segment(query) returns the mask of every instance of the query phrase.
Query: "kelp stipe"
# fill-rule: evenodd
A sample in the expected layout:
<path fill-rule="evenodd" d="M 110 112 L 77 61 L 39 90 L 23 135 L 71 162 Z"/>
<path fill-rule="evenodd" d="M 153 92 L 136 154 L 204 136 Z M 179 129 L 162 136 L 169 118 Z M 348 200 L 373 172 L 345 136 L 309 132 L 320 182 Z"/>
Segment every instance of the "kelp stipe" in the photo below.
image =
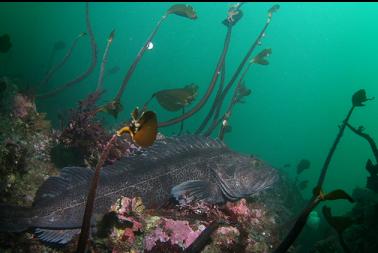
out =
<path fill-rule="evenodd" d="M 156 25 L 154 29 L 147 39 L 143 46 L 139 51 L 137 55 L 124 78 L 122 83 L 114 99 L 109 104 L 104 106 L 108 110 L 105 110 L 113 116 L 117 117 L 118 113 L 122 110 L 121 97 L 138 64 L 142 58 L 149 45 L 156 35 L 159 29 L 163 22 L 170 14 L 174 14 L 188 18 L 193 19 L 198 18 L 193 8 L 188 5 L 178 4 L 172 6 L 166 12 L 160 19 Z"/>
<path fill-rule="evenodd" d="M 51 91 L 41 94 L 37 95 L 37 98 L 48 98 L 57 94 L 70 87 L 75 84 L 80 82 L 90 75 L 94 69 L 97 63 L 97 47 L 90 21 L 89 12 L 89 5 L 90 4 L 86 3 L 86 23 L 87 31 L 88 35 L 89 35 L 92 54 L 92 60 L 90 65 L 87 70 L 75 78 L 60 86 Z"/>
<path fill-rule="evenodd" d="M 59 69 L 61 69 L 67 62 L 71 56 L 73 51 L 77 44 L 80 38 L 81 38 L 87 34 L 83 32 L 82 32 L 75 38 L 71 46 L 61 61 L 50 69 L 48 71 L 44 78 L 43 78 L 39 84 L 35 89 L 37 90 L 39 89 L 48 83 Z"/>
<path fill-rule="evenodd" d="M 103 82 L 105 69 L 108 59 L 109 51 L 115 35 L 115 30 L 113 30 L 110 34 L 108 38 L 107 43 L 103 56 L 100 69 L 99 77 L 98 79 L 96 91 L 103 90 Z"/>
<path fill-rule="evenodd" d="M 268 10 L 268 17 L 265 24 L 257 38 L 251 46 L 236 70 L 233 75 L 231 79 L 221 93 L 215 100 L 208 114 L 205 119 L 197 130 L 196 132 L 197 134 L 201 133 L 208 123 L 208 122 L 213 115 L 213 122 L 210 128 L 215 127 L 212 125 L 216 124 L 218 117 L 220 113 L 221 107 L 226 96 L 242 70 L 247 62 L 249 58 L 257 46 L 261 44 L 261 41 L 264 36 L 267 29 L 270 23 L 274 12 L 275 12 L 279 9 L 279 5 L 275 5 Z"/>
<path fill-rule="evenodd" d="M 233 108 L 237 103 L 244 103 L 243 98 L 251 94 L 251 90 L 245 87 L 245 77 L 249 70 L 252 64 L 268 65 L 269 63 L 265 58 L 271 54 L 272 50 L 270 49 L 264 49 L 251 60 L 247 67 L 242 74 L 234 91 L 234 93 L 230 103 L 225 113 L 219 118 L 218 115 L 214 115 L 214 119 L 211 125 L 208 130 L 204 135 L 209 137 L 213 131 L 222 122 L 222 126 L 218 135 L 218 136 L 222 141 L 226 130 L 229 125 L 229 119 L 231 116 Z M 264 64 L 260 63 L 264 60 Z"/>
<path fill-rule="evenodd" d="M 199 111 L 204 105 L 205 104 L 212 93 L 214 89 L 219 76 L 222 70 L 224 65 L 225 59 L 230 43 L 231 34 L 233 26 L 228 26 L 227 29 L 227 33 L 225 38 L 223 50 L 221 55 L 218 61 L 216 68 L 209 85 L 206 92 L 198 103 L 190 110 L 181 116 L 162 122 L 159 123 L 159 127 L 166 127 L 171 125 L 176 124 L 190 117 Z M 241 6 L 240 4 L 238 8 Z"/>
<path fill-rule="evenodd" d="M 314 189 L 314 194 L 307 206 L 302 212 L 292 228 L 288 234 L 278 247 L 275 249 L 274 253 L 285 253 L 294 242 L 299 235 L 306 223 L 308 217 L 310 213 L 317 205 L 324 198 L 321 190 L 329 165 L 332 157 L 340 140 L 342 136 L 355 107 L 359 107 L 364 106 L 364 102 L 372 99 L 367 99 L 365 90 L 362 89 L 354 93 L 352 97 L 352 105 L 347 115 L 342 124 L 339 128 L 339 132 L 333 144 L 330 149 L 322 168 L 321 173 L 319 177 L 317 185 Z M 331 197 L 333 195 L 327 194 Z M 348 199 L 352 201 L 352 198 Z"/>
<path fill-rule="evenodd" d="M 99 160 L 95 168 L 95 171 L 92 179 L 87 197 L 86 202 L 82 225 L 77 248 L 77 253 L 84 253 L 86 249 L 88 239 L 90 230 L 90 223 L 93 211 L 94 204 L 96 193 L 98 183 L 100 175 L 100 171 L 108 157 L 111 148 L 116 139 L 121 136 L 127 133 L 131 135 L 134 142 L 139 145 L 143 147 L 147 147 L 153 144 L 156 138 L 157 132 L 157 121 L 155 113 L 148 111 L 144 113 L 138 118 L 138 112 L 136 108 L 132 114 L 132 119 L 131 123 L 116 132 L 110 139 L 104 148 L 102 152 Z"/>

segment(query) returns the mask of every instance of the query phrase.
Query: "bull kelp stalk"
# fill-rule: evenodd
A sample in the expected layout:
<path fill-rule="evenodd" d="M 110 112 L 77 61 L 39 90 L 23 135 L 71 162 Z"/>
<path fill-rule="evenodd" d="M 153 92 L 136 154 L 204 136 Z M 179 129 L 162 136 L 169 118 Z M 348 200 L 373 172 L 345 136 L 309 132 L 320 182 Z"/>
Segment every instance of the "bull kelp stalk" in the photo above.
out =
<path fill-rule="evenodd" d="M 217 103 L 222 92 L 224 85 L 225 81 L 226 69 L 226 65 L 224 61 L 222 68 L 221 69 L 221 80 L 216 94 L 214 100 L 213 104 Z M 204 119 L 199 127 L 196 131 L 195 134 L 200 134 L 204 129 L 206 125 L 210 119 L 212 115 L 211 111 L 209 111 L 209 112 Z M 226 62 L 226 59 L 225 60 Z"/>
<path fill-rule="evenodd" d="M 114 99 L 115 102 L 119 102 L 126 87 L 129 81 L 137 66 L 144 54 L 147 49 L 149 44 L 153 39 L 157 33 L 160 27 L 163 22 L 168 16 L 167 14 L 163 15 L 156 25 L 154 29 L 143 46 L 140 50 L 137 55 L 124 78 L 119 90 Z"/>
<path fill-rule="evenodd" d="M 90 224 L 94 205 L 95 197 L 101 169 L 103 167 L 104 163 L 108 156 L 111 148 L 113 144 L 117 137 L 115 133 L 111 138 L 106 145 L 96 166 L 94 174 L 91 183 L 90 189 L 87 198 L 85 210 L 80 234 L 76 253 L 84 253 L 86 248 L 90 230 Z"/>
<path fill-rule="evenodd" d="M 360 127 L 357 129 L 349 124 L 350 123 L 346 123 L 347 127 L 353 131 L 356 134 L 363 138 L 368 142 L 371 147 L 372 151 L 376 161 L 377 164 L 378 162 L 378 149 L 376 144 L 374 140 L 369 134 L 363 133 L 364 128 L 362 127 Z"/>
<path fill-rule="evenodd" d="M 232 77 L 221 94 L 218 99 L 216 99 L 211 108 L 208 114 L 208 115 L 202 123 L 200 127 L 197 131 L 197 133 L 199 133 L 204 129 L 207 124 L 209 119 L 214 115 L 213 125 L 214 124 L 216 124 L 217 119 L 219 115 L 221 107 L 226 96 L 229 91 L 247 62 L 250 56 L 256 48 L 260 44 L 262 39 L 265 35 L 265 33 L 268 27 L 271 22 L 274 11 L 275 12 L 279 9 L 279 5 L 273 5 L 268 11 L 268 17 L 265 24 L 257 38 L 254 43 L 253 43 L 245 56 L 234 73 Z"/>
<path fill-rule="evenodd" d="M 167 11 L 160 19 L 156 25 L 154 29 L 150 35 L 147 39 L 143 46 L 139 51 L 123 80 L 123 81 L 115 97 L 112 102 L 110 102 L 108 106 L 109 110 L 114 111 L 110 114 L 117 116 L 122 107 L 120 102 L 122 95 L 138 64 L 142 58 L 146 50 L 148 49 L 149 45 L 152 41 L 157 33 L 163 22 L 170 14 L 174 14 L 185 17 L 191 19 L 195 19 L 197 18 L 196 14 L 194 10 L 191 6 L 187 5 L 180 4 L 176 4 L 171 7 Z"/>
<path fill-rule="evenodd" d="M 222 53 L 220 57 L 214 73 L 209 86 L 205 94 L 197 104 L 190 110 L 184 114 L 179 117 L 166 121 L 162 122 L 160 122 L 158 126 L 161 127 L 166 127 L 180 122 L 190 117 L 201 109 L 208 99 L 212 93 L 213 90 L 220 73 L 220 71 L 224 63 L 225 58 L 230 42 L 231 33 L 231 29 L 229 26 L 228 28 L 225 41 L 224 46 Z"/>
<path fill-rule="evenodd" d="M 354 94 L 352 98 L 352 105 L 347 115 L 339 129 L 339 132 L 331 148 L 323 165 L 321 173 L 319 177 L 318 182 L 315 189 L 321 189 L 329 166 L 331 159 L 342 136 L 355 107 L 359 107 L 364 106 L 363 102 L 370 100 L 366 96 L 365 90 L 361 89 Z M 314 194 L 312 198 L 305 209 L 304 209 L 292 228 L 289 233 L 274 252 L 275 253 L 285 253 L 294 242 L 302 230 L 306 223 L 308 216 L 313 208 L 316 207 L 316 203 L 319 197 L 319 194 Z"/>
<path fill-rule="evenodd" d="M 82 32 L 75 38 L 71 46 L 63 58 L 58 64 L 54 66 L 49 70 L 45 76 L 41 81 L 36 89 L 38 89 L 43 86 L 47 84 L 58 70 L 62 68 L 66 63 L 71 56 L 73 51 L 77 44 L 80 38 L 87 34 L 83 32 Z"/>
<path fill-rule="evenodd" d="M 202 251 L 211 241 L 211 236 L 218 228 L 221 223 L 222 222 L 214 221 L 212 222 L 211 222 L 209 226 L 203 231 L 201 233 L 191 245 L 184 250 L 184 253 L 195 253 L 202 252 Z"/>
<path fill-rule="evenodd" d="M 90 230 L 90 225 L 95 199 L 101 169 L 108 157 L 111 148 L 116 139 L 121 136 L 125 134 L 129 134 L 132 138 L 133 142 L 140 146 L 145 148 L 153 144 L 156 139 L 157 131 L 157 118 L 155 113 L 151 111 L 144 112 L 139 118 L 138 111 L 137 107 L 132 113 L 132 121 L 122 128 L 115 133 L 110 139 L 105 146 L 102 152 L 99 160 L 96 166 L 87 197 L 86 203 L 80 235 L 77 249 L 76 253 L 84 253 L 86 248 Z"/>
<path fill-rule="evenodd" d="M 210 83 L 207 90 L 205 94 L 197 104 L 190 110 L 186 113 L 179 117 L 166 121 L 159 123 L 159 127 L 166 127 L 171 125 L 176 124 L 190 117 L 196 113 L 202 108 L 209 98 L 212 93 L 219 76 L 222 72 L 225 65 L 225 60 L 227 52 L 229 47 L 232 30 L 233 25 L 241 18 L 241 15 L 237 16 L 237 20 L 232 19 L 233 15 L 238 15 L 240 7 L 245 3 L 240 3 L 235 6 L 229 9 L 234 11 L 232 15 L 228 17 L 225 21 L 223 21 L 224 24 L 228 23 L 227 28 L 227 33 L 224 41 L 224 45 L 222 53 L 219 59 L 214 73 Z M 223 79 L 225 73 L 223 71 Z"/>
<path fill-rule="evenodd" d="M 108 61 L 109 50 L 114 38 L 115 32 L 115 30 L 113 30 L 110 34 L 108 38 L 106 47 L 104 52 L 100 69 L 100 72 L 97 85 L 96 91 L 103 90 L 103 81 L 105 69 L 106 64 Z"/>
<path fill-rule="evenodd" d="M 97 47 L 90 21 L 89 12 L 89 5 L 90 4 L 86 3 L 86 22 L 87 32 L 89 36 L 92 54 L 92 60 L 90 65 L 86 71 L 75 78 L 74 79 L 69 81 L 61 86 L 49 92 L 43 94 L 37 95 L 37 98 L 47 98 L 53 96 L 75 84 L 80 82 L 90 75 L 94 69 L 97 63 Z"/>
<path fill-rule="evenodd" d="M 245 76 L 249 70 L 252 64 L 249 64 L 243 73 L 240 78 L 237 86 L 235 90 L 230 104 L 222 118 L 216 119 L 213 120 L 212 124 L 204 135 L 207 136 L 211 135 L 211 134 L 218 125 L 222 122 L 227 122 L 230 116 L 231 116 L 232 110 L 237 101 L 236 96 L 237 98 L 237 91 L 241 86 L 242 82 L 243 83 Z M 220 132 L 219 137 L 223 140 L 224 131 L 226 127 L 226 124 L 223 124 Z"/>

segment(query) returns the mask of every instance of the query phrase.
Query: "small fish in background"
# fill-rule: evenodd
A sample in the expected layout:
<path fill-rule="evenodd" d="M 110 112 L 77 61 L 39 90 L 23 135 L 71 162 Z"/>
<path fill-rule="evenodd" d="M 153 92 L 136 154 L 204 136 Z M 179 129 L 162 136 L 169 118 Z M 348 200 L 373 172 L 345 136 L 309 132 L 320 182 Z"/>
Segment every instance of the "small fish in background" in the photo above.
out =
<path fill-rule="evenodd" d="M 54 45 L 53 50 L 57 51 L 62 50 L 66 48 L 66 43 L 63 41 L 58 41 L 54 43 Z"/>
<path fill-rule="evenodd" d="M 287 163 L 283 165 L 283 168 L 287 168 L 291 167 L 291 164 L 289 163 Z"/>
<path fill-rule="evenodd" d="M 309 169 L 311 164 L 309 160 L 305 159 L 304 159 L 300 160 L 300 161 L 297 166 L 297 175 L 301 174 L 304 170 Z"/>
<path fill-rule="evenodd" d="M 0 36 L 0 52 L 2 53 L 6 53 L 11 49 L 12 45 L 11 41 L 10 40 L 10 36 L 7 34 L 3 34 L 5 35 Z"/>
<path fill-rule="evenodd" d="M 304 180 L 299 183 L 298 184 L 298 188 L 302 191 L 307 188 L 309 181 L 310 180 Z"/>
<path fill-rule="evenodd" d="M 157 92 L 152 96 L 155 96 L 159 104 L 166 110 L 174 112 L 180 110 L 184 107 L 188 105 L 195 99 L 198 94 L 198 86 L 194 84 L 191 84 L 184 87 L 185 88 L 172 89 L 162 90 Z"/>
<path fill-rule="evenodd" d="M 107 71 L 107 75 L 112 75 L 116 74 L 120 71 L 120 67 L 119 66 L 115 66 L 113 67 L 108 70 Z"/>

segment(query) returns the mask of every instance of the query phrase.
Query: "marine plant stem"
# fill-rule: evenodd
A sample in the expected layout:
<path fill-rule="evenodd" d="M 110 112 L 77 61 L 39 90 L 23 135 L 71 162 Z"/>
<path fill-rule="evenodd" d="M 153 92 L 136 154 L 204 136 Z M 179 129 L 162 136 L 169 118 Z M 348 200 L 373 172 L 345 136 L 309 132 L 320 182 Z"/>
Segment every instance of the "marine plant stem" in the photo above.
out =
<path fill-rule="evenodd" d="M 53 96 L 75 84 L 80 82 L 90 75 L 94 69 L 97 63 L 97 47 L 92 29 L 89 16 L 89 5 L 90 4 L 86 3 L 86 25 L 88 34 L 90 38 L 90 42 L 92 53 L 92 60 L 90 65 L 86 71 L 75 78 L 71 80 L 59 87 L 49 92 L 42 94 L 37 95 L 37 98 L 47 98 Z"/>
<path fill-rule="evenodd" d="M 303 210 L 301 214 L 287 236 L 285 238 L 274 252 L 275 253 L 285 253 L 294 242 L 302 230 L 306 223 L 308 217 L 311 211 L 315 207 L 314 203 L 318 204 L 317 203 L 319 196 L 314 194 L 313 198 L 310 201 L 308 205 L 305 210 Z M 316 188 L 321 189 L 332 157 L 341 138 L 347 125 L 350 118 L 355 107 L 354 104 L 350 109 L 347 115 L 339 129 L 339 132 L 329 152 L 322 168 L 321 174 L 319 177 L 318 182 Z"/>
<path fill-rule="evenodd" d="M 211 107 L 211 111 L 215 112 L 215 121 L 218 116 L 220 112 L 223 102 L 227 94 L 236 80 L 238 76 L 247 62 L 253 52 L 260 43 L 268 27 L 271 22 L 271 18 L 269 16 L 263 28 L 255 41 L 251 46 L 249 50 L 243 59 L 234 73 L 231 79 L 228 83 L 220 96 L 219 100 L 215 104 L 214 102 L 212 109 Z"/>
<path fill-rule="evenodd" d="M 223 89 L 225 81 L 226 67 L 225 61 L 221 69 L 221 79 L 220 84 L 217 91 L 214 101 L 214 103 L 218 103 L 216 102 L 218 101 Z M 204 119 L 201 124 L 196 131 L 195 134 L 199 134 L 203 131 L 210 119 L 212 115 L 212 111 L 209 111 L 205 118 Z"/>
<path fill-rule="evenodd" d="M 344 252 L 345 253 L 352 253 L 352 252 L 347 245 L 345 241 L 343 235 L 342 237 L 342 233 L 337 233 L 338 235 L 338 237 L 340 245 L 342 248 Z"/>
<path fill-rule="evenodd" d="M 378 150 L 377 146 L 375 142 L 371 136 L 367 134 L 362 132 L 362 130 L 359 130 L 355 128 L 348 123 L 346 125 L 356 134 L 365 139 L 370 145 L 374 156 L 377 164 L 378 162 Z"/>
<path fill-rule="evenodd" d="M 71 56 L 73 51 L 77 44 L 80 38 L 85 35 L 85 33 L 81 33 L 75 38 L 71 46 L 64 57 L 61 62 L 51 68 L 48 71 L 44 78 L 42 79 L 37 88 L 38 89 L 43 86 L 47 84 L 58 70 L 62 68 L 66 63 Z"/>
<path fill-rule="evenodd" d="M 230 104 L 223 117 L 219 118 L 218 115 L 214 115 L 213 121 L 211 126 L 210 126 L 208 130 L 204 135 L 206 136 L 210 136 L 211 134 L 216 128 L 219 124 L 219 123 L 225 121 L 223 120 L 228 120 L 228 119 L 231 115 L 233 107 L 236 103 L 236 100 L 237 92 L 239 88 L 244 80 L 245 76 L 249 70 L 252 64 L 249 64 L 245 70 L 242 74 L 239 80 L 237 87 L 236 87 L 234 92 L 233 97 Z M 219 136 L 222 140 L 223 138 L 224 131 L 225 129 L 225 125 L 223 125 L 220 133 Z"/>
<path fill-rule="evenodd" d="M 106 47 L 104 52 L 100 69 L 100 72 L 98 80 L 97 85 L 96 91 L 103 90 L 103 83 L 105 68 L 106 64 L 108 61 L 109 50 L 112 43 L 114 37 L 115 31 L 113 30 L 110 34 L 108 39 Z"/>
<path fill-rule="evenodd" d="M 325 179 L 326 174 L 332 157 L 341 138 L 347 125 L 350 118 L 355 107 L 354 104 L 350 109 L 348 113 L 341 126 L 340 127 L 339 132 L 331 148 L 323 165 L 320 177 L 319 177 L 317 185 L 318 188 L 321 188 Z"/>
<path fill-rule="evenodd" d="M 227 33 L 222 53 L 220 57 L 214 73 L 209 86 L 205 94 L 197 104 L 190 110 L 184 114 L 178 117 L 162 122 L 159 123 L 158 127 L 166 127 L 180 122 L 190 117 L 194 114 L 200 110 L 207 101 L 211 94 L 215 86 L 217 80 L 221 72 L 222 71 L 220 71 L 224 63 L 227 52 L 229 47 L 232 28 L 228 27 Z"/>
<path fill-rule="evenodd" d="M 90 231 L 90 226 L 93 210 L 96 193 L 98 183 L 101 169 L 103 165 L 109 154 L 109 152 L 113 144 L 117 137 L 115 133 L 111 138 L 106 145 L 96 166 L 89 190 L 86 203 L 80 235 L 77 249 L 76 253 L 84 253 L 86 248 L 87 243 Z"/>
<path fill-rule="evenodd" d="M 216 231 L 218 228 L 220 224 L 220 222 L 216 221 L 212 221 L 209 226 L 203 231 L 201 233 L 191 245 L 184 250 L 184 253 L 197 253 L 202 251 L 211 241 L 211 237 L 212 233 Z"/>
<path fill-rule="evenodd" d="M 113 101 L 119 102 L 126 87 L 129 81 L 137 66 L 144 54 L 147 49 L 149 44 L 153 39 L 157 33 L 160 27 L 163 22 L 168 16 L 168 14 L 164 15 L 163 15 L 156 25 L 154 29 L 148 38 L 144 45 L 140 50 L 137 55 L 124 78 L 119 90 L 115 97 Z"/>
<path fill-rule="evenodd" d="M 297 237 L 300 233 L 306 223 L 308 217 L 312 210 L 320 203 L 321 199 L 318 195 L 315 198 L 311 200 L 303 211 L 297 219 L 294 225 L 287 236 L 286 237 L 281 243 L 278 247 L 273 253 L 285 253 L 293 243 Z"/>

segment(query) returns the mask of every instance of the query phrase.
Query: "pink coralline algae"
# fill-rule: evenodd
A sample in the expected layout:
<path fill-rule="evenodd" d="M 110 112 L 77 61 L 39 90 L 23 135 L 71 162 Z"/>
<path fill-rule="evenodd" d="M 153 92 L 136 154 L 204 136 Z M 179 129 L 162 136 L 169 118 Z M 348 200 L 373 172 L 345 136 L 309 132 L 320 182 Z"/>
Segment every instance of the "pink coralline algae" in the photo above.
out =
<path fill-rule="evenodd" d="M 15 95 L 13 105 L 13 113 L 16 117 L 23 118 L 24 118 L 28 116 L 30 112 L 35 111 L 36 111 L 36 107 L 35 104 L 32 99 L 31 99 L 25 95 L 19 93 Z"/>
<path fill-rule="evenodd" d="M 199 235 L 203 231 L 200 229 L 193 230 L 189 225 L 188 221 L 172 220 L 173 219 L 162 218 L 159 223 L 156 229 L 146 236 L 144 240 L 146 250 L 151 251 L 157 242 L 169 242 L 173 245 L 177 245 L 184 249 L 188 247 Z"/>

